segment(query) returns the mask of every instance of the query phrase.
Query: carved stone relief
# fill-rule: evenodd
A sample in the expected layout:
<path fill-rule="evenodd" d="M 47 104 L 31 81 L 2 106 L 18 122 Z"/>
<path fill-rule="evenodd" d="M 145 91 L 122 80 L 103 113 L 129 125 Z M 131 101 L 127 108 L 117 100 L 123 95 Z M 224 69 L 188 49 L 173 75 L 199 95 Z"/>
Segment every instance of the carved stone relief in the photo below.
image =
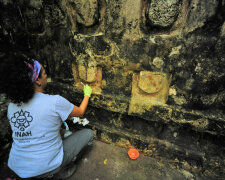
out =
<path fill-rule="evenodd" d="M 63 6 L 65 7 L 66 11 L 71 23 L 73 32 L 78 32 L 84 34 L 97 31 L 101 31 L 103 21 L 103 17 L 105 12 L 105 1 L 101 0 L 71 0 L 69 1 L 63 0 Z"/>
<path fill-rule="evenodd" d="M 97 66 L 95 61 L 89 61 L 87 65 L 86 66 L 84 62 L 78 62 L 78 64 L 73 63 L 72 66 L 73 73 L 75 84 L 74 82 L 74 86 L 80 89 L 83 89 L 83 85 L 86 84 L 90 85 L 92 87 L 94 95 L 95 94 L 101 94 L 102 90 L 101 88 L 102 74 L 102 68 Z"/>
<path fill-rule="evenodd" d="M 153 1 L 149 2 L 148 7 L 146 11 L 146 16 L 148 23 L 152 26 L 156 26 L 163 27 L 163 28 L 171 26 L 175 22 L 180 11 L 180 5 L 181 7 L 180 0 L 151 0 Z"/>
<path fill-rule="evenodd" d="M 87 27 L 90 26 L 94 25 L 98 20 L 99 18 L 98 4 L 98 0 L 74 0 L 73 3 L 74 1 L 75 8 L 77 12 L 77 22 Z"/>
<path fill-rule="evenodd" d="M 133 73 L 132 88 L 132 95 L 129 108 L 129 114 L 136 113 L 140 114 L 144 112 L 148 109 L 153 105 L 160 105 L 165 104 L 168 98 L 169 88 L 170 82 L 172 77 L 168 74 L 156 72 L 145 71 L 141 71 L 139 74 L 135 73 L 134 75 Z"/>

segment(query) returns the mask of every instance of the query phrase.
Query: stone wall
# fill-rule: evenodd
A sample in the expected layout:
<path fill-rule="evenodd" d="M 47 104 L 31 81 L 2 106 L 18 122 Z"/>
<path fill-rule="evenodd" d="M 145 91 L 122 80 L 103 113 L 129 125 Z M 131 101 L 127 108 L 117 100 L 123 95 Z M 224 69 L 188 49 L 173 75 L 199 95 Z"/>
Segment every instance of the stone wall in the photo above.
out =
<path fill-rule="evenodd" d="M 1 22 L 0 27 L 0 56 L 12 51 L 18 51 L 39 60 L 46 68 L 49 78 L 48 92 L 61 94 L 75 104 L 80 104 L 83 95 L 81 82 L 89 84 L 94 90 L 86 116 L 91 120 L 90 126 L 96 131 L 96 137 L 104 141 L 126 147 L 135 146 L 145 153 L 154 157 L 167 157 L 187 169 L 200 172 L 206 175 L 218 176 L 224 173 L 224 154 L 225 118 L 225 88 L 224 84 L 225 72 L 225 0 L 118 0 L 23 0 L 15 2 L 11 0 L 0 0 Z"/>

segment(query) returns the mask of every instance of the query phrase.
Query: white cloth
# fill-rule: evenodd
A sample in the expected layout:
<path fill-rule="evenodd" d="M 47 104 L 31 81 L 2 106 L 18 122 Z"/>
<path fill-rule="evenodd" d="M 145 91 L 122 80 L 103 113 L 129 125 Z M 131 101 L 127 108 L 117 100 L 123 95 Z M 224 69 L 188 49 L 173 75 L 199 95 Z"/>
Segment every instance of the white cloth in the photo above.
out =
<path fill-rule="evenodd" d="M 9 119 L 12 131 L 13 143 L 10 152 L 9 156 L 8 165 L 16 174 L 23 178 L 33 177 L 53 170 L 60 166 L 62 162 L 63 158 L 63 149 L 62 140 L 60 134 L 60 129 L 62 121 L 66 120 L 73 109 L 74 105 L 64 98 L 58 95 L 51 95 L 40 93 L 35 93 L 34 97 L 27 103 L 22 104 L 19 106 L 15 104 L 10 103 L 8 107 L 8 119 Z"/>

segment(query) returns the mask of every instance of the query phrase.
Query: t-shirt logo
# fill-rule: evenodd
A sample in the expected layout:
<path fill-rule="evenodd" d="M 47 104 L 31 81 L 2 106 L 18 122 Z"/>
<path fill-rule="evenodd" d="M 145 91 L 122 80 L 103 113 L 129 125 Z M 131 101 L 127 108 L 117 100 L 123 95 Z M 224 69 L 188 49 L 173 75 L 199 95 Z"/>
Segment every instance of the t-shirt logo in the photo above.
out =
<path fill-rule="evenodd" d="M 21 109 L 20 113 L 19 111 L 15 112 L 13 117 L 11 118 L 11 122 L 15 124 L 13 125 L 18 128 L 22 131 L 24 131 L 26 127 L 27 128 L 30 124 L 30 123 L 33 119 L 33 118 L 30 114 L 30 112 L 24 111 Z"/>

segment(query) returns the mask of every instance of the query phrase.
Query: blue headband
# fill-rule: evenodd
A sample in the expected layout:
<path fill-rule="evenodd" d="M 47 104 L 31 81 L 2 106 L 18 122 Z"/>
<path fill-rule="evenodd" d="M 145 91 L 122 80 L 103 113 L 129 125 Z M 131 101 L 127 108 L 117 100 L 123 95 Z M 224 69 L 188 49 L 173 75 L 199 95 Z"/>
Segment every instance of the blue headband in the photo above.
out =
<path fill-rule="evenodd" d="M 32 71 L 33 72 L 32 77 L 32 82 L 35 82 L 37 79 L 39 75 L 41 68 L 41 67 L 40 63 L 36 60 L 32 59 L 34 64 L 33 67 L 31 64 L 27 63 L 26 63 L 28 66 Z"/>

